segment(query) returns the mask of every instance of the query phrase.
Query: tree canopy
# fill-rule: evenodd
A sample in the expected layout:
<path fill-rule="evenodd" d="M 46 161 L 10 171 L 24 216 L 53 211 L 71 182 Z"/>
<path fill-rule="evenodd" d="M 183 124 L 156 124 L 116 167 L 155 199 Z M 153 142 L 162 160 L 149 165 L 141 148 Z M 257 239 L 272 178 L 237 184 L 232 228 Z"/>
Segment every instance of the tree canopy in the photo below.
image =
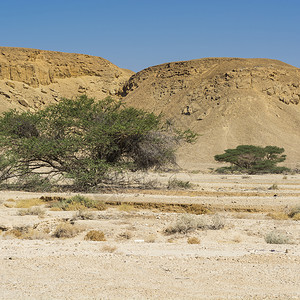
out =
<path fill-rule="evenodd" d="M 35 112 L 20 112 L 13 110 L 5 113 L 0 119 L 0 183 L 12 178 L 18 178 L 22 180 L 31 176 L 41 176 L 47 179 L 60 176 L 71 179 L 76 189 L 85 189 L 95 186 L 104 181 L 109 179 L 109 175 L 113 172 L 120 172 L 126 170 L 143 170 L 175 163 L 175 150 L 180 140 L 192 141 L 196 136 L 190 131 L 180 132 L 173 129 L 170 125 L 163 122 L 161 117 L 138 109 L 123 107 L 121 102 L 108 98 L 98 102 L 86 96 L 81 96 L 74 100 L 68 99 L 62 99 L 59 103 L 51 105 L 42 110 Z"/>
<path fill-rule="evenodd" d="M 233 149 L 227 149 L 224 154 L 215 155 L 214 157 L 216 161 L 221 162 L 227 162 L 232 165 L 229 167 L 218 168 L 218 172 L 232 172 L 236 171 L 250 173 L 248 174 L 265 173 L 281 173 L 289 169 L 285 167 L 278 167 L 277 164 L 284 161 L 286 159 L 286 155 L 282 154 L 284 152 L 284 148 L 280 148 L 276 146 L 270 146 L 262 147 L 251 145 L 241 145 Z"/>

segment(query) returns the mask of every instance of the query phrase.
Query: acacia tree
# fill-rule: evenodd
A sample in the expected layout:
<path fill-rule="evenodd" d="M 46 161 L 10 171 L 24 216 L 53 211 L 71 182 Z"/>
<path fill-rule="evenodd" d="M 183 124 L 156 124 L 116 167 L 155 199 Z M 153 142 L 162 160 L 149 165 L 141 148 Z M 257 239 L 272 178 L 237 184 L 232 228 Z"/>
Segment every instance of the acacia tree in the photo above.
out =
<path fill-rule="evenodd" d="M 225 167 L 217 169 L 218 172 L 232 172 L 236 171 L 250 173 L 248 174 L 265 173 L 281 173 L 290 169 L 283 167 L 278 167 L 277 164 L 284 161 L 286 159 L 286 155 L 281 154 L 284 152 L 284 148 L 280 148 L 275 146 L 270 146 L 262 147 L 251 145 L 241 145 L 233 149 L 227 149 L 224 154 L 215 155 L 214 157 L 216 161 L 221 162 L 227 162 L 232 165 L 229 167 Z"/>
<path fill-rule="evenodd" d="M 98 102 L 85 96 L 81 96 L 74 100 L 63 99 L 57 104 L 52 105 L 38 112 L 18 112 L 14 110 L 5 113 L 0 119 L 0 183 L 12 178 L 24 179 L 33 176 L 43 175 L 44 179 L 49 179 L 56 174 L 71 179 L 76 189 L 81 190 L 87 189 L 107 180 L 112 172 L 120 172 L 126 170 L 143 170 L 175 163 L 175 150 L 180 140 L 185 139 L 191 142 L 196 136 L 191 131 L 179 132 L 166 125 L 159 116 L 132 108 L 124 108 L 121 102 L 108 98 Z"/>

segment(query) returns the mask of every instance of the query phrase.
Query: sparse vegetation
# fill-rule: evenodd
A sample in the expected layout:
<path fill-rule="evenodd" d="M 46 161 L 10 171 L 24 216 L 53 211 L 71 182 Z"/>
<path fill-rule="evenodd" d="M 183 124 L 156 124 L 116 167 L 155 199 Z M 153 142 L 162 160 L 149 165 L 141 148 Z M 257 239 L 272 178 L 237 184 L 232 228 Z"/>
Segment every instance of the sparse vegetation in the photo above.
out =
<path fill-rule="evenodd" d="M 120 203 L 122 204 L 118 206 L 118 210 L 126 212 L 130 212 L 135 210 L 135 209 L 134 205 L 126 203 Z"/>
<path fill-rule="evenodd" d="M 284 212 L 280 212 L 280 211 L 278 212 L 272 212 L 268 214 L 268 216 L 275 220 L 286 220 L 290 217 Z"/>
<path fill-rule="evenodd" d="M 50 207 L 53 208 L 57 208 L 60 210 L 70 211 L 77 210 L 95 209 L 96 210 L 105 210 L 106 206 L 103 202 L 90 199 L 90 198 L 80 195 L 76 195 L 69 198 L 62 198 L 55 201 L 49 203 Z"/>
<path fill-rule="evenodd" d="M 102 251 L 106 252 L 111 253 L 115 252 L 117 248 L 116 246 L 105 245 L 102 247 Z"/>
<path fill-rule="evenodd" d="M 31 199 L 26 199 L 18 200 L 15 206 L 17 208 L 29 208 L 35 206 L 37 206 L 45 204 L 45 203 L 42 199 L 38 198 L 29 198 Z"/>
<path fill-rule="evenodd" d="M 18 213 L 20 216 L 29 215 L 36 215 L 40 217 L 40 218 L 44 217 L 45 213 L 45 210 L 39 207 L 29 207 L 31 208 L 23 209 L 19 210 Z"/>
<path fill-rule="evenodd" d="M 168 184 L 167 188 L 170 189 L 187 189 L 192 188 L 191 182 L 187 181 L 180 180 L 176 178 L 170 178 L 168 182 Z"/>
<path fill-rule="evenodd" d="M 295 219 L 299 220 L 300 212 L 300 206 L 296 206 L 296 207 L 291 208 L 290 212 L 288 214 L 289 217 Z"/>
<path fill-rule="evenodd" d="M 278 186 L 275 182 L 275 184 L 273 184 L 267 189 L 270 190 L 278 190 Z"/>
<path fill-rule="evenodd" d="M 286 155 L 281 154 L 284 152 L 284 148 L 280 148 L 275 146 L 270 146 L 262 147 L 250 145 L 241 145 L 233 149 L 227 149 L 224 154 L 215 155 L 215 160 L 219 162 L 226 162 L 232 165 L 229 167 L 224 167 L 217 169 L 217 172 L 222 173 L 231 173 L 236 172 L 252 174 L 263 173 L 282 173 L 290 170 L 285 167 L 278 167 L 277 164 L 284 161 L 286 159 Z"/>
<path fill-rule="evenodd" d="M 206 230 L 218 230 L 224 228 L 224 221 L 220 216 L 216 215 L 210 218 L 206 216 L 197 216 L 186 214 L 180 217 L 176 222 L 165 229 L 165 233 L 167 234 L 171 234 L 178 233 L 185 234 L 189 232 L 193 231 L 197 229 Z"/>
<path fill-rule="evenodd" d="M 187 241 L 189 245 L 190 244 L 200 244 L 201 242 L 199 238 L 195 237 L 189 237 Z"/>
<path fill-rule="evenodd" d="M 75 214 L 72 218 L 72 220 L 94 220 L 96 217 L 94 213 L 90 211 L 84 210 L 80 210 L 75 213 Z"/>
<path fill-rule="evenodd" d="M 59 224 L 58 224 L 53 234 L 54 237 L 61 238 L 71 238 L 76 236 L 81 230 L 77 225 L 74 225 L 67 222 L 63 222 Z"/>
<path fill-rule="evenodd" d="M 283 232 L 274 230 L 274 231 L 271 232 L 267 234 L 266 233 L 265 240 L 268 244 L 290 244 L 291 242 L 291 241 L 287 234 Z"/>
<path fill-rule="evenodd" d="M 104 233 L 101 231 L 96 230 L 92 230 L 90 231 L 86 234 L 84 239 L 90 241 L 106 241 L 106 239 Z"/>

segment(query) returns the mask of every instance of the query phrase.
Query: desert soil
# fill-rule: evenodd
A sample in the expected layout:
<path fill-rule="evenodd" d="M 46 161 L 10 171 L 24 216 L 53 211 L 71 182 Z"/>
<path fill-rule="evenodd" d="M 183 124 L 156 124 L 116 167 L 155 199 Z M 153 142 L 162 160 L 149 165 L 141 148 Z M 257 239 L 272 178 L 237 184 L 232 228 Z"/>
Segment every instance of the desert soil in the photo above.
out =
<path fill-rule="evenodd" d="M 201 174 L 182 173 L 174 174 L 148 174 L 148 180 L 165 186 L 170 178 L 192 182 L 192 188 L 182 190 L 154 189 L 91 194 L 85 195 L 91 199 L 108 202 L 108 209 L 101 211 L 91 211 L 92 219 L 74 220 L 75 211 L 54 211 L 44 206 L 45 215 L 41 217 L 34 215 L 20 215 L 21 208 L 16 208 L 20 200 L 35 198 L 42 196 L 60 196 L 69 197 L 73 194 L 56 194 L 0 191 L 0 227 L 3 231 L 0 235 L 0 299 L 300 299 L 300 221 L 281 217 L 295 206 L 300 206 L 300 175 L 272 175 L 256 176 Z M 165 230 L 183 217 L 194 218 L 208 225 L 217 220 L 225 227 L 215 230 L 209 227 L 183 233 L 166 234 Z M 53 233 L 58 223 L 70 221 L 81 230 L 75 237 L 65 239 L 53 237 Z M 265 241 L 265 236 L 274 230 L 289 238 L 289 242 L 282 244 L 270 244 Z M 179 210 L 190 204 L 198 204 L 206 209 L 207 213 L 203 215 L 186 215 Z M 106 241 L 88 241 L 83 238 L 89 230 L 101 230 L 105 235 Z M 25 238 L 18 238 L 8 232 L 14 228 L 29 228 L 30 234 Z M 189 244 L 188 239 L 192 237 L 198 238 L 200 244 Z M 138 208 L 138 203 L 149 204 Z M 156 203 L 156 208 L 151 207 L 150 203 Z"/>

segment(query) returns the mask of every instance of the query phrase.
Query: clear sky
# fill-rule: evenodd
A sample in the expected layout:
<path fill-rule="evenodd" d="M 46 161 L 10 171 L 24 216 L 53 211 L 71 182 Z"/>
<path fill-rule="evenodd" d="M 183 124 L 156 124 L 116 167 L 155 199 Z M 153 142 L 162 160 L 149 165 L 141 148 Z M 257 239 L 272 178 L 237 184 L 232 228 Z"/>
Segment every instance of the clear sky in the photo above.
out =
<path fill-rule="evenodd" d="M 32 48 L 94 55 L 102 57 L 121 67 L 137 71 L 147 67 L 167 62 L 195 59 L 206 57 L 258 57 L 278 59 L 300 68 L 300 0 L 104 0 L 0 0 L 0 46 Z"/>

